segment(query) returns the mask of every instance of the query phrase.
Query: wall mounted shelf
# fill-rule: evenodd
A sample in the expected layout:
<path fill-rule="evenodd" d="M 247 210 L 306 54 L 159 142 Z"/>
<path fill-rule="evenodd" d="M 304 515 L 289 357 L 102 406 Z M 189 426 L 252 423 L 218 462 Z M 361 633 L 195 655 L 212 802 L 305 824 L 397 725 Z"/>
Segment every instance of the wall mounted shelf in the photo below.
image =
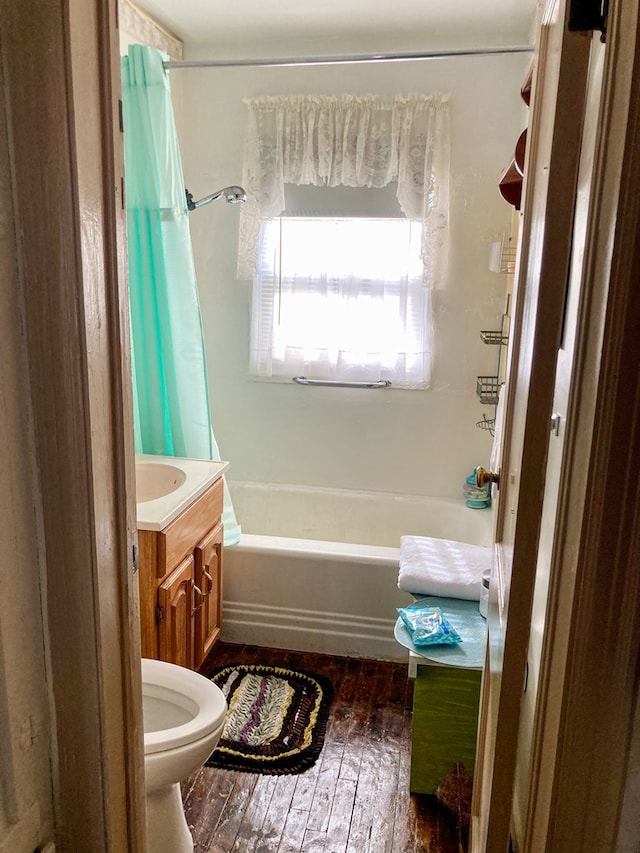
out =
<path fill-rule="evenodd" d="M 501 274 L 513 274 L 515 268 L 516 252 L 516 247 L 510 236 L 503 235 L 501 241 L 495 241 L 490 244 L 490 248 L 489 267 L 490 271 Z"/>
<path fill-rule="evenodd" d="M 498 375 L 485 376 L 478 376 L 476 390 L 481 403 L 488 405 L 497 405 L 500 384 Z"/>
<path fill-rule="evenodd" d="M 482 330 L 480 333 L 481 339 L 485 344 L 503 346 L 508 343 L 508 336 L 503 333 L 502 330 Z"/>

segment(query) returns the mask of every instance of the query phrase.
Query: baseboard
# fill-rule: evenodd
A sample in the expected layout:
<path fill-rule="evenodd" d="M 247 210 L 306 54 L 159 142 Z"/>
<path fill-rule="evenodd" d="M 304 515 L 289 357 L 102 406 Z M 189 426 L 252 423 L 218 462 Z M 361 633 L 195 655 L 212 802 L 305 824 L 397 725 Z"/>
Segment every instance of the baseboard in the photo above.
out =
<path fill-rule="evenodd" d="M 223 609 L 224 617 L 222 640 L 231 643 L 243 643 L 267 647 L 317 652 L 344 656 L 406 661 L 408 652 L 395 641 L 393 631 L 396 619 L 369 617 L 347 613 L 335 613 L 257 604 L 252 602 L 231 601 L 225 600 Z"/>

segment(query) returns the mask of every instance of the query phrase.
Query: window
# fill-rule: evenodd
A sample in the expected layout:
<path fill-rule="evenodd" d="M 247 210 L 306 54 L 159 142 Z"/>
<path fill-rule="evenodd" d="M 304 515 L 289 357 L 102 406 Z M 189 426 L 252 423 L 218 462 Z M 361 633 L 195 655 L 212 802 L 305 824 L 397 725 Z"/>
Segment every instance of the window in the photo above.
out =
<path fill-rule="evenodd" d="M 250 370 L 257 376 L 290 380 L 294 376 L 351 381 L 390 380 L 395 387 L 427 388 L 431 363 L 431 289 L 443 286 L 447 279 L 449 186 L 449 107 L 446 93 L 397 95 L 389 100 L 376 95 L 309 95 L 263 96 L 245 101 L 249 107 L 242 183 L 248 195 L 240 215 L 237 277 L 254 281 Z M 307 190 L 315 195 L 312 203 L 302 203 L 291 196 Z"/>
<path fill-rule="evenodd" d="M 262 226 L 258 273 L 254 279 L 253 311 L 251 337 L 251 371 L 255 376 L 290 379 L 296 375 L 325 379 L 356 381 L 390 380 L 395 387 L 426 388 L 429 382 L 431 355 L 430 289 L 423 286 L 423 264 L 420 258 L 421 224 L 402 217 L 392 218 L 285 216 L 267 222 Z"/>

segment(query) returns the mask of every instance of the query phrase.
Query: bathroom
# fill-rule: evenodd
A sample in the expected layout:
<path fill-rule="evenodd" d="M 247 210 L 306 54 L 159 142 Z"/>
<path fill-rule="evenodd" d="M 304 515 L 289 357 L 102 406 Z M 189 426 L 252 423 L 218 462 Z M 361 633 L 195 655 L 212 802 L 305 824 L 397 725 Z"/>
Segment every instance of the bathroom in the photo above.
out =
<path fill-rule="evenodd" d="M 488 465 L 493 434 L 478 426 L 495 415 L 495 407 L 478 399 L 476 377 L 496 373 L 499 349 L 483 342 L 479 331 L 503 327 L 507 301 L 507 275 L 490 267 L 491 249 L 512 234 L 514 209 L 498 193 L 498 180 L 526 120 L 526 108 L 514 79 L 524 80 L 532 52 L 454 54 L 465 34 L 441 32 L 450 52 L 427 61 L 328 66 L 171 68 L 170 76 L 185 186 L 196 201 L 225 186 L 246 184 L 242 152 L 247 122 L 246 99 L 255 95 L 336 94 L 392 96 L 420 92 L 445 92 L 452 104 L 448 270 L 431 293 L 434 320 L 433 369 L 429 389 L 311 387 L 288 381 L 259 381 L 249 372 L 249 325 L 251 314 L 251 283 L 236 274 L 240 205 L 225 205 L 224 198 L 191 210 L 189 216 L 207 361 L 213 427 L 221 458 L 231 463 L 226 478 L 241 531 L 240 542 L 224 541 L 221 643 L 272 649 L 406 663 L 407 651 L 395 638 L 396 608 L 412 600 L 396 586 L 401 535 L 425 535 L 489 545 L 492 532 L 492 509 L 465 506 L 463 485 L 477 464 Z M 139 40 L 164 49 L 174 61 L 220 55 L 210 44 L 177 43 L 128 3 L 121 3 L 121 54 Z M 154 657 L 154 603 L 161 609 L 160 650 L 169 648 L 165 626 L 172 599 L 162 591 L 157 599 L 142 565 L 143 656 Z M 197 821 L 198 839 L 205 844 L 207 821 L 196 818 L 201 805 L 198 779 L 185 782 L 187 820 Z M 529 44 L 532 9 L 525 10 L 521 33 L 500 33 L 507 44 Z M 195 658 L 183 661 L 194 670 L 222 654 L 214 645 L 207 660 L 201 640 L 196 639 Z M 196 570 L 194 589 L 210 594 L 212 571 L 200 580 Z M 361 53 L 366 47 L 357 37 L 341 46 L 346 53 Z M 139 539 L 141 555 L 154 550 L 143 530 Z M 270 45 L 275 54 L 287 52 L 287 41 Z M 125 144 L 130 113 L 125 99 Z"/>
<path fill-rule="evenodd" d="M 7 490 L 3 490 L 3 585 L 1 628 L 2 775 L 0 833 L 2 851 L 52 850 L 53 838 L 64 849 L 99 851 L 135 849 L 136 815 L 142 814 L 139 751 L 130 749 L 140 736 L 134 673 L 136 650 L 127 631 L 127 617 L 136 607 L 124 569 L 131 566 L 131 541 L 124 533 L 133 528 L 135 506 L 126 506 L 125 484 L 133 497 L 131 472 L 127 475 L 124 455 L 131 417 L 117 391 L 117 365 L 121 356 L 113 337 L 107 342 L 101 317 L 117 328 L 117 282 L 113 275 L 113 252 L 105 251 L 99 240 L 110 228 L 105 212 L 120 193 L 120 173 L 107 154 L 114 127 L 104 106 L 110 96 L 98 82 L 106 30 L 110 27 L 91 4 L 23 4 L 9 5 L 1 23 L 2 119 L 11 114 L 11 128 L 3 124 L 0 142 L 0 176 L 3 204 L 0 238 L 3 301 L 3 418 Z M 607 644 L 612 656 L 591 658 L 583 708 L 604 689 L 608 694 L 607 715 L 631 730 L 612 700 L 628 701 L 628 691 L 607 690 L 616 672 L 607 663 L 632 659 L 622 646 Z M 599 611 L 604 600 L 617 615 L 627 615 L 634 598 L 607 583 L 597 587 Z M 595 798 L 600 790 L 595 777 L 583 793 L 591 794 L 590 831 L 615 826 Z M 613 488 L 608 495 L 609 527 L 616 526 L 615 509 L 628 521 L 623 492 Z M 605 779 L 612 790 L 624 783 L 624 766 L 607 760 Z M 629 749 L 609 739 L 607 758 Z M 627 829 L 637 825 L 638 808 L 627 811 Z M 582 713 L 580 731 L 598 717 Z M 612 4 L 613 11 L 631 13 L 631 4 Z M 81 157 L 64 149 L 70 135 Z M 591 637 L 578 631 L 576 642 L 582 648 Z M 630 390 L 614 383 L 622 401 Z M 576 828 L 588 821 L 576 810 Z M 70 81 L 76 91 L 73 102 L 69 101 Z M 607 640 L 596 631 L 595 643 Z"/>
<path fill-rule="evenodd" d="M 96 223 L 103 223 L 98 235 L 111 233 L 95 194 L 108 183 L 84 177 L 90 170 L 113 177 L 109 184 L 121 188 L 105 142 L 111 130 L 97 99 L 100 53 L 86 50 L 98 29 L 85 6 L 74 10 L 71 54 L 63 41 L 62 11 L 52 4 L 36 13 L 20 5 L 3 22 L 10 32 L 1 45 L 7 64 L 13 122 L 26 128 L 16 144 L 3 146 L 2 177 L 7 199 L 15 181 L 21 212 L 9 209 L 1 236 L 9 310 L 3 313 L 6 411 L 15 420 L 8 458 L 10 490 L 3 551 L 5 567 L 21 566 L 11 580 L 14 596 L 2 598 L 3 703 L 10 709 L 11 730 L 1 732 L 11 760 L 3 762 L 2 851 L 52 849 L 47 839 L 77 838 L 74 850 L 108 850 L 106 839 L 134 837 L 144 786 L 124 784 L 142 770 L 128 746 L 140 738 L 139 700 L 130 685 L 136 651 L 126 614 L 138 606 L 132 583 L 124 582 L 123 569 L 132 565 L 130 532 L 135 525 L 135 506 L 118 505 L 113 494 L 127 479 L 122 447 L 129 447 L 130 437 L 120 435 L 132 417 L 110 370 L 123 358 L 118 349 L 117 281 L 89 275 L 82 294 L 81 258 L 88 268 L 96 259 Z M 412 392 L 348 392 L 348 398 L 331 390 L 241 383 L 254 396 L 238 404 L 233 417 L 247 429 L 256 419 L 252 414 L 266 391 L 274 391 L 269 418 L 258 430 L 254 461 L 241 462 L 234 447 L 224 445 L 236 429 L 214 419 L 216 436 L 238 482 L 282 483 L 356 492 L 445 497 L 470 517 L 480 516 L 461 505 L 461 485 L 473 466 L 488 454 L 490 438 L 473 424 L 485 413 L 475 395 L 475 373 L 491 372 L 495 359 L 479 342 L 478 329 L 493 326 L 503 309 L 503 278 L 487 269 L 488 245 L 510 227 L 510 211 L 495 194 L 495 181 L 511 143 L 489 133 L 492 165 L 461 165 L 460 181 L 477 170 L 487 192 L 464 202 L 473 212 L 478 241 L 450 258 L 475 306 L 456 293 L 442 311 L 442 324 L 455 312 L 461 330 L 458 345 L 450 350 L 451 373 L 440 376 L 436 414 Z M 211 277 L 201 297 L 209 341 L 212 324 L 219 341 L 223 331 L 231 340 L 234 359 L 246 364 L 247 288 L 232 309 L 245 333 L 245 343 L 235 343 L 238 334 L 207 311 L 219 285 L 235 289 L 233 256 L 220 264 L 226 278 Z M 65 139 L 64 123 L 71 120 L 61 75 L 69 73 L 69 57 L 83 57 L 72 73 L 79 106 L 74 113 L 77 150 L 90 149 L 79 180 L 73 159 L 61 148 L 50 150 L 53 140 Z M 278 429 L 280 414 L 292 390 L 287 419 L 312 430 L 313 441 L 303 442 L 308 470 L 299 476 L 299 460 L 280 470 L 277 457 L 290 438 Z M 241 162 L 224 163 L 220 175 L 192 173 L 184 152 L 187 184 L 197 197 L 238 178 L 229 175 Z M 21 292 L 18 282 L 19 255 L 12 238 L 14 221 L 21 224 L 24 253 L 42 275 Z M 217 203 L 197 213 L 220 218 L 215 228 L 227 227 L 235 244 L 237 225 L 233 207 Z M 354 406 L 363 424 L 374 420 L 390 432 L 392 441 L 373 440 L 350 424 Z M 450 460 L 450 470 L 442 470 L 438 443 L 448 444 L 455 424 L 463 430 L 454 448 L 465 456 Z M 62 259 L 54 264 L 53 242 L 42 253 L 42 220 L 60 225 L 65 239 L 53 241 Z M 345 433 L 338 437 L 339 456 L 327 451 L 329 402 L 333 420 Z M 47 177 L 60 175 L 53 192 L 42 194 L 41 150 L 49 152 Z M 233 106 L 239 125 L 225 143 L 233 147 L 244 132 L 240 90 Z M 85 230 L 76 229 L 71 212 L 80 197 L 90 216 Z M 507 121 L 510 134 L 520 129 L 518 94 L 507 93 L 518 114 Z M 504 75 L 489 56 L 490 78 L 502 93 Z M 416 453 L 390 456 L 411 437 Z M 364 434 L 371 443 L 360 460 L 353 458 Z M 178 91 L 176 107 L 180 127 L 185 108 Z M 114 333 L 107 341 L 97 308 Z M 477 265 L 477 289 L 465 277 Z M 207 250 L 209 225 L 201 217 L 204 245 Z M 86 253 L 71 238 L 92 240 Z M 55 752 L 59 772 L 50 774 L 51 751 Z M 33 607 L 33 590 L 41 590 L 41 607 Z M 490 224 L 481 215 L 487 207 L 496 211 Z M 296 75 L 285 78 L 285 92 L 298 82 Z M 299 397 L 307 391 L 328 393 L 322 398 Z M 402 401 L 407 410 L 398 418 L 394 401 Z M 88 190 L 70 198 L 77 181 Z M 406 84 L 418 89 L 419 69 Z M 22 75 L 23 63 L 42 77 Z M 32 328 L 28 350 L 24 338 L 24 327 Z M 19 164 L 12 176 L 10 156 Z M 42 279 L 50 283 L 43 300 Z M 414 477 L 418 462 L 424 476 Z M 58 836 L 61 815 L 65 834 Z M 24 393 L 31 381 L 33 396 Z M 31 217 L 33 229 L 22 226 Z"/>
<path fill-rule="evenodd" d="M 239 207 L 218 201 L 189 214 L 206 351 L 213 427 L 222 458 L 231 462 L 227 479 L 244 540 L 226 551 L 224 639 L 234 642 L 252 636 L 267 645 L 386 657 L 402 654 L 392 639 L 396 553 L 386 552 L 387 570 L 379 582 L 389 589 L 388 600 L 375 591 L 366 601 L 367 564 L 344 563 L 333 602 L 315 607 L 317 577 L 323 576 L 308 543 L 292 553 L 285 539 L 320 540 L 397 549 L 403 532 L 488 542 L 491 536 L 491 515 L 464 507 L 462 484 L 477 464 L 488 464 L 492 435 L 475 424 L 493 416 L 494 407 L 481 404 L 476 392 L 476 376 L 496 373 L 496 348 L 483 344 L 479 330 L 501 328 L 508 277 L 489 269 L 490 246 L 511 233 L 513 209 L 499 195 L 496 185 L 526 120 L 526 108 L 513 81 L 523 79 L 532 56 L 526 53 L 442 57 L 428 61 L 329 66 L 197 68 L 171 70 L 170 78 L 186 186 L 197 200 L 223 186 L 242 183 L 242 153 L 247 117 L 246 98 L 263 94 L 344 93 L 389 95 L 416 92 L 449 92 L 452 103 L 449 268 L 446 282 L 433 292 L 434 336 L 433 372 L 430 390 L 314 388 L 287 382 L 262 381 L 248 375 L 251 282 L 236 278 Z M 123 2 L 121 13 L 121 52 L 134 36 L 167 50 L 171 59 L 238 58 L 238 47 L 230 35 L 225 44 L 179 43 L 136 19 L 134 8 Z M 478 29 L 475 44 L 529 44 L 533 9 L 520 3 L 517 16 L 503 16 L 500 30 Z M 293 564 L 303 594 L 266 602 L 273 562 Z M 244 53 L 282 55 L 291 51 L 286 36 L 277 41 L 277 24 L 267 46 L 249 32 Z M 435 47 L 465 47 L 470 35 L 455 22 L 443 23 Z M 354 35 L 340 37 L 340 51 L 347 54 L 366 52 L 372 39 Z M 390 47 L 403 52 L 416 48 L 415 41 L 395 34 Z M 262 555 L 253 534 L 282 538 L 274 555 L 275 539 L 265 544 L 271 555 Z M 303 636 L 296 628 L 301 611 L 314 620 Z M 341 627 L 327 619 L 327 613 L 340 614 Z M 366 619 L 377 619 L 375 630 L 364 631 Z M 326 53 L 336 50 L 336 40 L 327 44 Z M 170 8 L 163 22 L 170 29 Z"/>

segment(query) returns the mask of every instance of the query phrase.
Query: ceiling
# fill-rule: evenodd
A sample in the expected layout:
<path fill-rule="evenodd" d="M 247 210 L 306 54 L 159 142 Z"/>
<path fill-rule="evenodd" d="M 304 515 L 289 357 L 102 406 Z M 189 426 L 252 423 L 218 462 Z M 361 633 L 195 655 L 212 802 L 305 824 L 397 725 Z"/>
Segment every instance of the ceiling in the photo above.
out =
<path fill-rule="evenodd" d="M 234 58 L 276 55 L 327 55 L 342 51 L 389 51 L 529 44 L 537 0 L 270 0 L 135 0 L 135 4 L 185 43 L 185 59 L 214 54 Z"/>

